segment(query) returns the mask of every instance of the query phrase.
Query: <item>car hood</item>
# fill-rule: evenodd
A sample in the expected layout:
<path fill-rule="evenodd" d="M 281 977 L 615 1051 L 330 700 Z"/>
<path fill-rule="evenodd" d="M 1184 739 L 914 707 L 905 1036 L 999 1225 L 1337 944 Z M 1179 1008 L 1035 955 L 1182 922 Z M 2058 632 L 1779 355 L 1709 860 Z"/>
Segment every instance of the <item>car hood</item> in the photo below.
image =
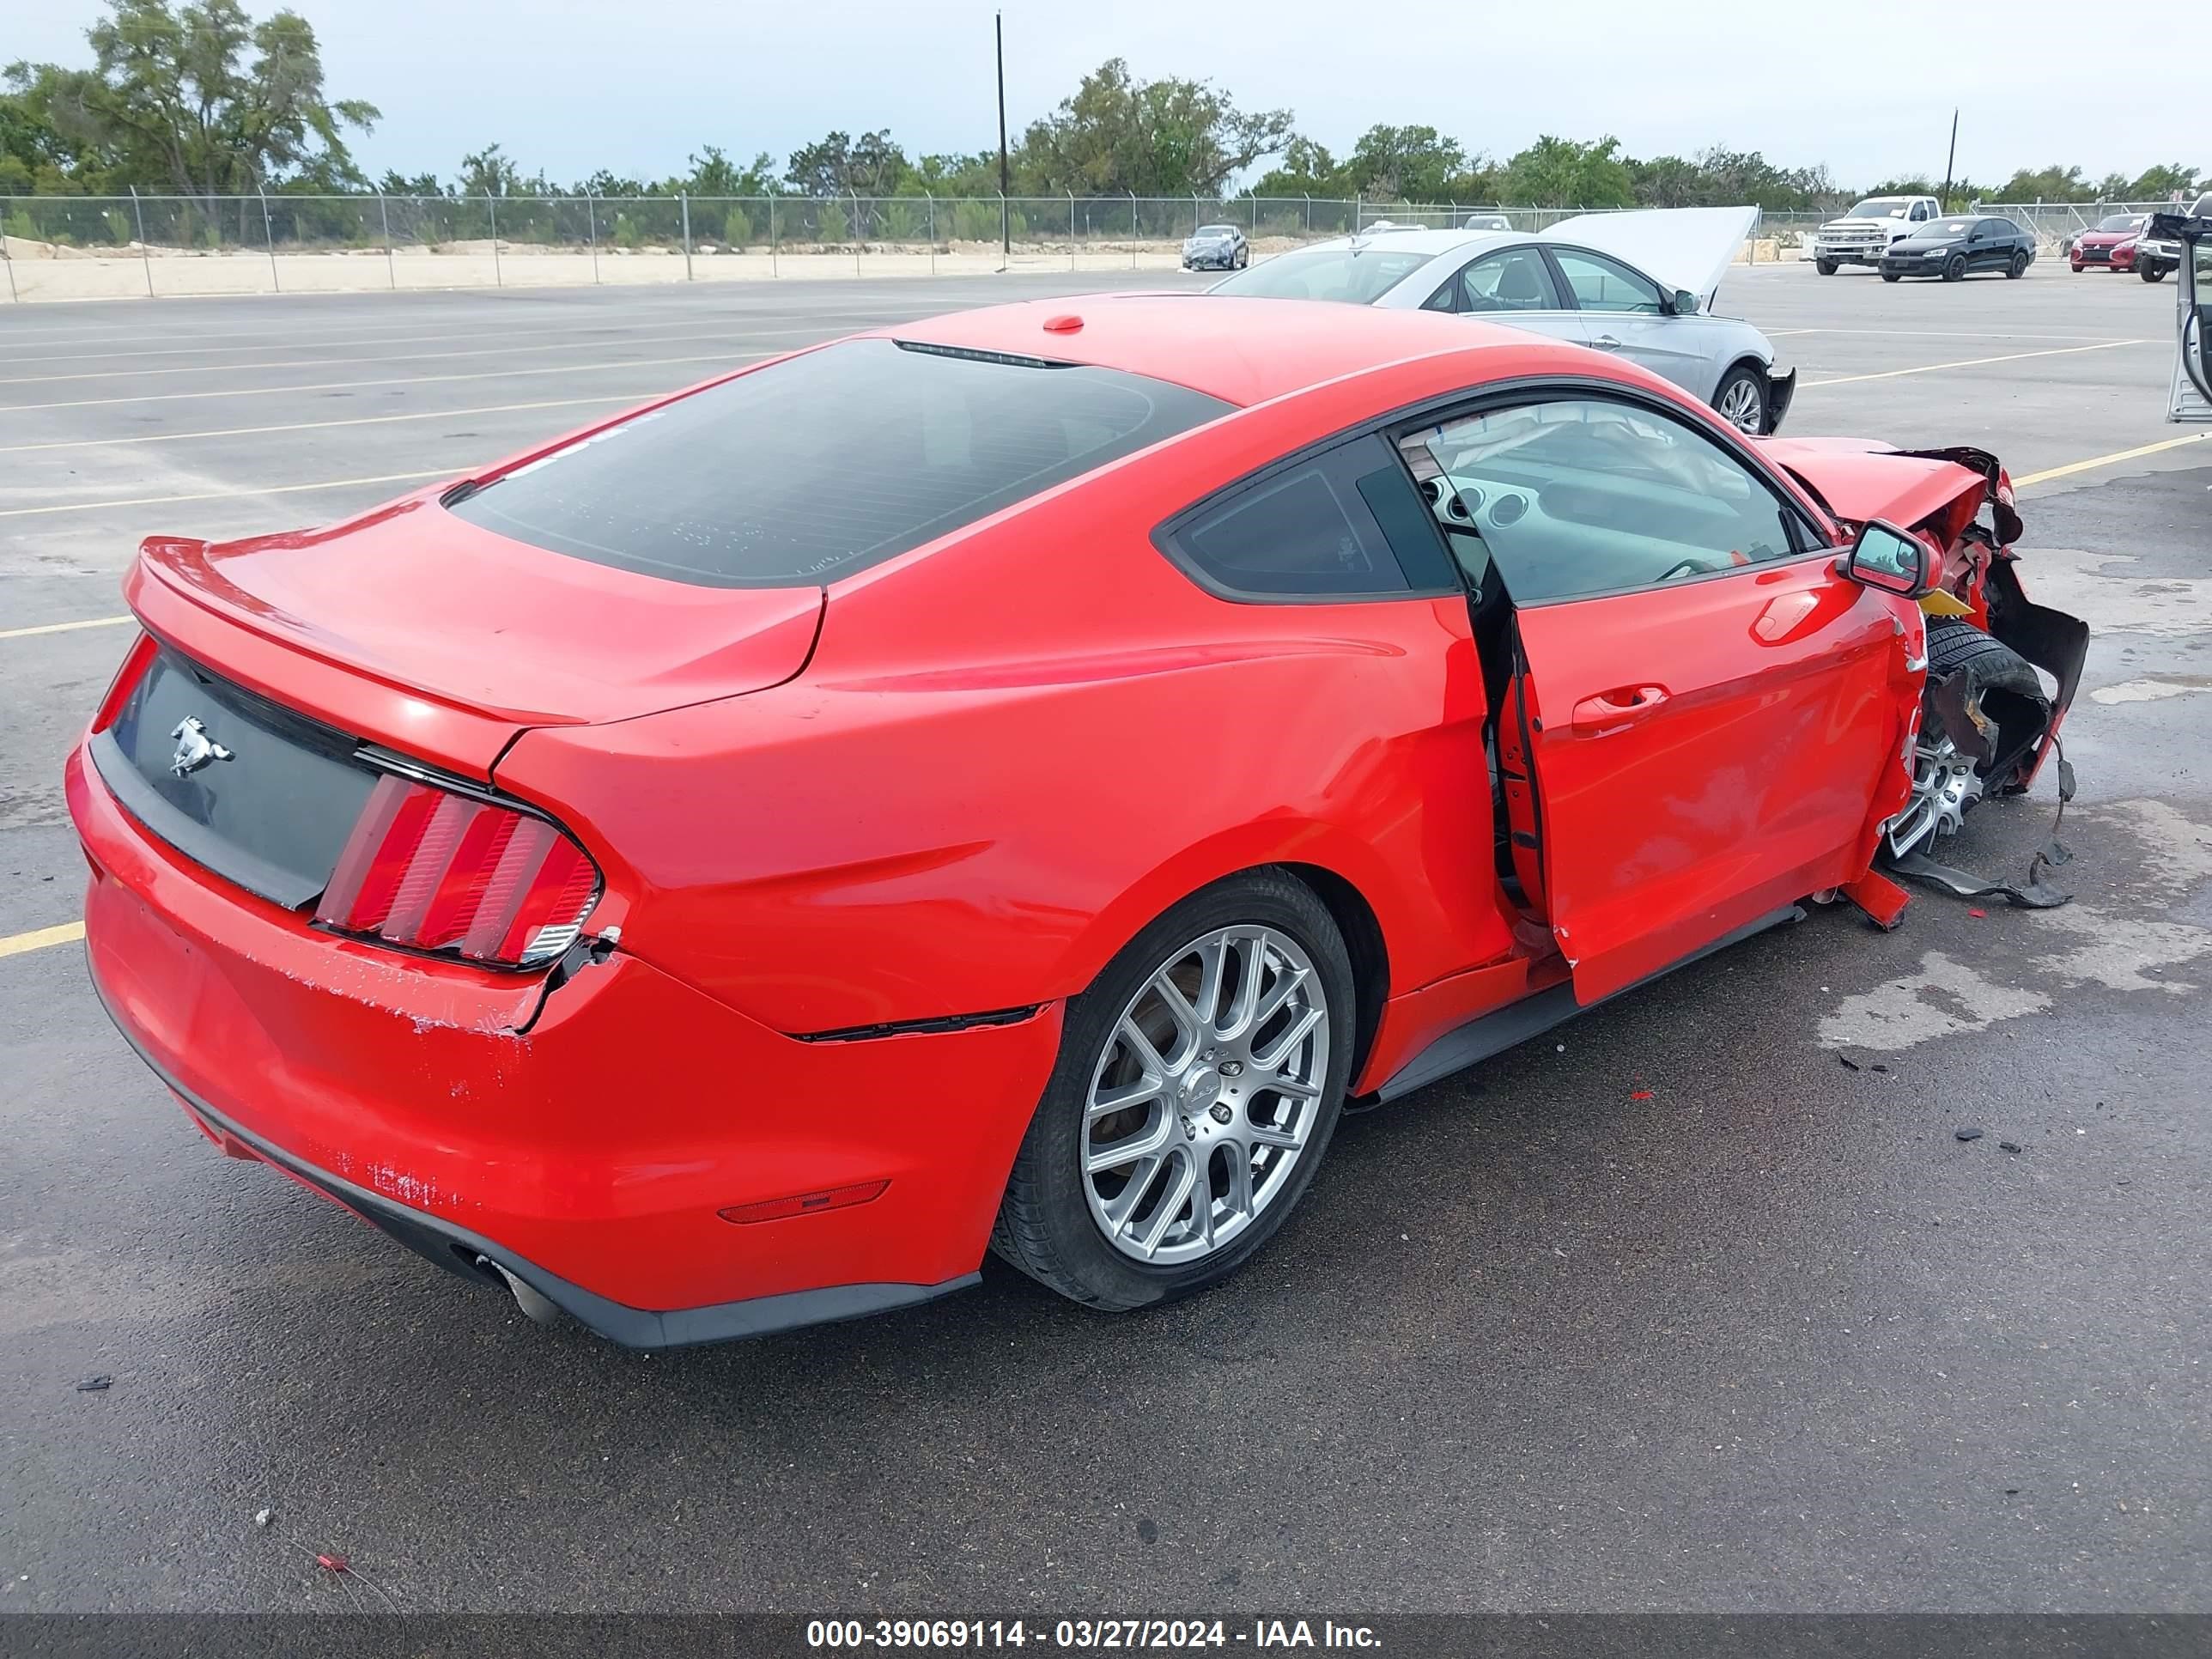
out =
<path fill-rule="evenodd" d="M 1892 252 L 1909 250 L 1942 248 L 1961 245 L 1966 240 L 1966 237 L 1956 235 L 1929 236 L 1916 235 L 1898 239 L 1891 244 Z"/>
<path fill-rule="evenodd" d="M 1984 499 L 1993 490 L 1996 463 L 1979 452 L 1912 453 L 1897 451 L 1875 441 L 1848 438 L 1765 438 L 1754 441 L 1764 453 L 1810 489 L 1838 520 L 1850 526 L 1880 519 L 1908 529 L 1941 517 L 1947 542 L 1970 521 Z M 2016 520 L 2012 532 L 2002 538 L 2009 543 L 2017 533 Z"/>
<path fill-rule="evenodd" d="M 263 661 L 296 661 L 300 687 L 350 680 L 363 689 L 363 707 L 380 706 L 370 688 L 382 688 L 463 714 L 484 732 L 617 720 L 763 689 L 795 677 L 811 656 L 825 599 L 821 587 L 712 588 L 642 575 L 525 545 L 455 518 L 426 493 L 332 527 L 221 544 L 182 538 L 149 538 L 126 588 L 142 619 L 222 670 L 239 629 L 258 638 L 235 647 Z M 337 710 L 313 710 L 343 726 L 413 752 L 408 731 L 380 731 Z M 495 751 L 434 757 L 481 773 Z M 268 694 L 286 702 L 292 687 L 282 667 L 267 672 Z"/>
<path fill-rule="evenodd" d="M 2142 233 L 2136 231 L 2115 232 L 2092 231 L 2081 234 L 2075 240 L 2077 245 L 2093 244 L 2112 246 L 2136 240 Z"/>
<path fill-rule="evenodd" d="M 1701 308 L 1708 308 L 1719 283 L 1759 220 L 1759 208 L 1741 207 L 1646 210 L 1577 216 L 1540 232 L 1542 238 L 1580 246 L 1620 258 L 1672 289 L 1687 290 L 1699 297 Z"/>

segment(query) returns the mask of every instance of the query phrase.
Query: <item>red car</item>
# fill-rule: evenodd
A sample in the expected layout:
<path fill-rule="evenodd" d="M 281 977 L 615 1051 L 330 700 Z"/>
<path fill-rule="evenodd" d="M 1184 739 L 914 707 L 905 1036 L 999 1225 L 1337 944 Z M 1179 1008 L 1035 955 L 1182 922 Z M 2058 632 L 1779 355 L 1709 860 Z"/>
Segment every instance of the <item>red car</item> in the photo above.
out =
<path fill-rule="evenodd" d="M 2127 271 L 2134 269 L 2141 234 L 2148 225 L 2150 215 L 2124 213 L 2106 216 L 2094 228 L 2075 237 L 2069 250 L 2069 266 L 2076 274 L 2088 268 Z"/>
<path fill-rule="evenodd" d="M 1391 1098 L 1839 890 L 1889 917 L 1902 898 L 1871 866 L 1882 844 L 1924 845 L 1979 792 L 2027 786 L 2072 688 L 2011 729 L 2002 708 L 1937 748 L 1922 722 L 1932 641 L 1918 597 L 1939 580 L 1975 655 L 2064 663 L 2069 620 L 2027 604 L 2011 570 L 2009 488 L 1988 457 L 1748 439 L 1649 373 L 1577 347 L 1418 312 L 1137 295 L 984 310 L 852 338 L 753 367 L 331 528 L 226 544 L 151 538 L 125 584 L 143 630 L 67 769 L 67 799 L 91 866 L 85 918 L 92 978 L 118 1026 L 222 1151 L 274 1164 L 442 1265 L 637 1346 L 717 1340 L 913 1303 L 974 1282 L 987 1247 L 1092 1307 L 1131 1309 L 1218 1279 L 1262 1245 L 1310 1187 L 1344 1105 Z"/>

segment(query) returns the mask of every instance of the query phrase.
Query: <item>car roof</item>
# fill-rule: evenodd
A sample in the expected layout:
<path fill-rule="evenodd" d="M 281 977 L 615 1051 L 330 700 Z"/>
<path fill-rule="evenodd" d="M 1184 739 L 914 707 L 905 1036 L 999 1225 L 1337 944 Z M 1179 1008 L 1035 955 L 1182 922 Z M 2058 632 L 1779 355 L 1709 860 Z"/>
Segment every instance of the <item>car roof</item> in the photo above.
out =
<path fill-rule="evenodd" d="M 1194 294 L 1158 293 L 1083 295 L 993 307 L 872 331 L 881 337 L 1103 367 L 1183 386 L 1243 407 L 1388 364 L 1487 347 L 1520 358 L 1519 368 L 1587 371 L 1588 353 L 1528 332 L 1468 318 L 1327 301 Z M 1081 319 L 1074 330 L 1048 326 L 1069 318 Z"/>
<path fill-rule="evenodd" d="M 1306 245 L 1295 252 L 1336 251 L 1350 247 L 1404 249 L 1436 256 L 1515 240 L 1536 240 L 1522 233 L 1482 229 L 1409 228 L 1391 227 Z"/>

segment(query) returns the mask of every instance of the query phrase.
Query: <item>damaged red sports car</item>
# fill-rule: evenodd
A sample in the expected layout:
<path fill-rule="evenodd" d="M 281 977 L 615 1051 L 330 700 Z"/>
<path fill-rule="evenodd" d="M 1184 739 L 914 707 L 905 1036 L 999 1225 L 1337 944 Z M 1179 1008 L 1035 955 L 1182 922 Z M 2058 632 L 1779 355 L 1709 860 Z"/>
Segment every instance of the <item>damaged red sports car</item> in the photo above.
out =
<path fill-rule="evenodd" d="M 1577 348 L 1425 313 L 1158 295 L 1000 307 L 851 338 L 751 368 L 331 528 L 227 544 L 149 539 L 125 585 L 143 629 L 67 769 L 68 800 L 92 866 L 85 913 L 92 978 L 120 1029 L 221 1149 L 283 1169 L 441 1265 L 642 1347 L 725 1338 L 910 1304 L 973 1282 L 987 1249 L 1094 1308 L 1132 1309 L 1218 1280 L 1263 1245 L 1310 1188 L 1344 1107 L 1389 1099 L 1838 891 L 1888 915 L 1876 854 L 1923 849 L 1981 794 L 2028 786 L 2073 692 L 2087 630 L 2027 601 L 2013 569 L 2010 488 L 1988 456 L 1747 438 L 1649 373 Z"/>

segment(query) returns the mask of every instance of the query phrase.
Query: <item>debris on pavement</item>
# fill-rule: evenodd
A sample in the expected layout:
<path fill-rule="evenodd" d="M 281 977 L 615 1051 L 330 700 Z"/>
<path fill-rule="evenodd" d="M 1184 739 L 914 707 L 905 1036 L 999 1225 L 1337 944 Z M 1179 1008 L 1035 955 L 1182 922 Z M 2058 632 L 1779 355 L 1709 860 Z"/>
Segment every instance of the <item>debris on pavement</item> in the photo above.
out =
<path fill-rule="evenodd" d="M 1970 1142 L 1982 1138 L 1985 1131 L 1978 1127 L 1962 1127 L 1954 1131 L 1954 1138 L 1960 1142 Z"/>
<path fill-rule="evenodd" d="M 301 1548 L 313 1559 L 319 1567 L 334 1577 L 357 1606 L 361 1605 L 359 1598 L 351 1587 L 352 1582 L 357 1581 L 381 1596 L 395 1613 L 404 1611 L 397 1599 L 380 1584 L 359 1573 L 353 1566 L 346 1555 L 332 1552 L 319 1552 L 300 1544 Z"/>
<path fill-rule="evenodd" d="M 1999 1145 L 2000 1150 L 2010 1153 L 2020 1153 L 2022 1150 L 2021 1146 L 2008 1141 L 2001 1141 Z"/>
<path fill-rule="evenodd" d="M 106 1374 L 99 1374 L 82 1379 L 75 1384 L 76 1391 L 90 1392 L 105 1391 L 112 1386 L 112 1377 Z"/>
<path fill-rule="evenodd" d="M 274 1513 L 273 1509 L 265 1507 L 256 1512 L 253 1517 L 253 1524 L 258 1528 L 266 1528 L 271 1522 Z"/>

